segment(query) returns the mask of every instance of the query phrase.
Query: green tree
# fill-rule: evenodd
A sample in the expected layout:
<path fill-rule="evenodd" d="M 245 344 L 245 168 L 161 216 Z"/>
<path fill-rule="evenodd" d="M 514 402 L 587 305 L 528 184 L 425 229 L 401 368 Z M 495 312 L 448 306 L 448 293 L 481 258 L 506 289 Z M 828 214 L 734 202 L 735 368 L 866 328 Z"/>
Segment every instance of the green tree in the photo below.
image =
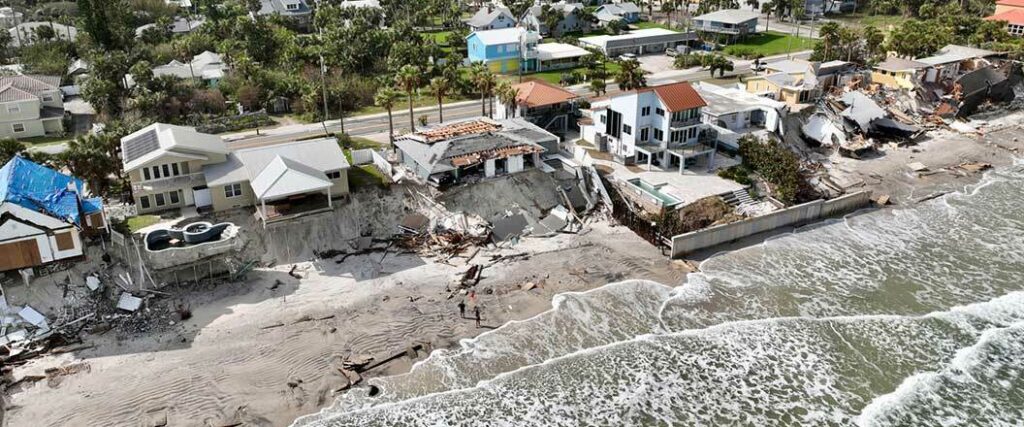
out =
<path fill-rule="evenodd" d="M 0 139 L 0 166 L 5 165 L 16 155 L 24 151 L 26 146 L 20 142 L 11 138 Z"/>
<path fill-rule="evenodd" d="M 415 132 L 415 118 L 413 112 L 413 106 L 414 94 L 420 84 L 420 71 L 417 66 L 409 65 L 403 65 L 398 71 L 395 76 L 395 84 L 406 92 L 408 103 L 409 119 L 411 132 Z"/>
<path fill-rule="evenodd" d="M 563 16 L 561 10 L 553 8 L 550 4 L 544 4 L 541 8 L 541 13 L 540 20 L 547 29 L 549 34 L 554 35 L 557 33 L 557 25 L 563 20 Z"/>
<path fill-rule="evenodd" d="M 133 9 L 128 4 L 126 0 L 78 0 L 78 30 L 87 36 L 88 41 L 95 47 L 104 52 L 119 50 L 125 51 L 130 48 L 135 34 L 132 26 L 130 13 Z"/>
<path fill-rule="evenodd" d="M 392 111 L 399 94 L 394 89 L 389 86 L 384 86 L 378 90 L 374 97 L 374 104 L 385 109 L 388 116 L 389 140 L 392 150 L 395 150 L 394 139 L 394 131 Z"/>
<path fill-rule="evenodd" d="M 438 105 L 439 122 L 444 122 L 443 109 L 443 104 L 445 96 L 452 90 L 452 82 L 443 74 L 430 80 L 429 89 L 437 99 Z"/>
<path fill-rule="evenodd" d="M 638 61 L 632 60 L 619 61 L 621 68 L 615 76 L 615 80 L 620 90 L 625 91 L 638 89 L 647 86 L 646 79 Z"/>
<path fill-rule="evenodd" d="M 518 91 L 511 83 L 506 80 L 503 80 L 496 85 L 495 93 L 499 100 L 505 108 L 505 117 L 514 117 L 516 108 L 516 100 L 518 96 Z"/>
<path fill-rule="evenodd" d="M 487 99 L 490 95 L 495 83 L 495 76 L 485 64 L 479 62 L 473 64 L 470 69 L 470 79 L 473 85 L 478 91 L 481 97 L 481 115 L 487 115 L 486 104 L 487 106 Z M 492 112 L 493 115 L 493 107 Z"/>
<path fill-rule="evenodd" d="M 822 25 L 818 30 L 820 41 L 823 47 L 823 51 L 820 60 L 824 62 L 833 60 L 834 58 L 832 49 L 839 44 L 841 26 L 837 22 L 829 21 Z"/>
<path fill-rule="evenodd" d="M 869 25 L 863 28 L 862 33 L 866 59 L 870 61 L 879 53 L 879 50 L 885 41 L 885 34 L 880 31 L 877 27 Z"/>
<path fill-rule="evenodd" d="M 595 96 L 600 96 L 606 92 L 606 82 L 602 79 L 592 79 L 590 82 L 590 88 L 595 94 Z"/>

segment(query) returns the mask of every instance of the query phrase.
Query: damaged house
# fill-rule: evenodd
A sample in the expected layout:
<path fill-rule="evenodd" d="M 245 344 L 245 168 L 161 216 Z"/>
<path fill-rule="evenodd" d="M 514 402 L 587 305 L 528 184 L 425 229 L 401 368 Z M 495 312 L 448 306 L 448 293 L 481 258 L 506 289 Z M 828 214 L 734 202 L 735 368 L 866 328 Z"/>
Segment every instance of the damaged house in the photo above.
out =
<path fill-rule="evenodd" d="M 558 153 L 559 138 L 524 119 L 509 119 L 497 121 L 481 117 L 440 125 L 400 137 L 395 142 L 401 164 L 417 177 L 435 186 L 447 185 L 473 178 L 498 176 L 520 172 L 541 165 L 541 153 Z"/>
<path fill-rule="evenodd" d="M 762 136 L 768 133 L 786 134 L 781 120 L 788 112 L 789 108 L 785 103 L 752 94 L 738 88 L 728 88 L 705 82 L 697 82 L 693 84 L 699 95 L 709 103 L 702 111 L 703 116 L 702 120 L 718 133 L 720 146 L 725 150 L 735 151 L 739 149 L 739 139 L 746 135 Z"/>
<path fill-rule="evenodd" d="M 0 271 L 4 271 L 41 266 L 52 262 L 78 258 L 84 255 L 83 235 L 102 232 L 106 227 L 101 200 L 97 198 L 85 198 L 83 181 L 35 163 L 20 156 L 14 156 L 0 171 Z"/>
<path fill-rule="evenodd" d="M 812 102 L 818 98 L 821 92 L 818 76 L 820 63 L 800 60 L 784 60 L 767 64 L 764 75 L 754 76 L 747 78 L 745 84 L 748 92 L 756 95 L 783 102 L 791 106 Z"/>

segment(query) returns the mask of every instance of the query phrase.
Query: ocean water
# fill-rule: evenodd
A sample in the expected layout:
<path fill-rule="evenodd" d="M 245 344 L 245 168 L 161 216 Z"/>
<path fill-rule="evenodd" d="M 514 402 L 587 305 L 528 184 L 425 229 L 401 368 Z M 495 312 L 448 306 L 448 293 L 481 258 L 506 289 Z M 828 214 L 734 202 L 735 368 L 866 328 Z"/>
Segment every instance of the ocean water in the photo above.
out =
<path fill-rule="evenodd" d="M 295 421 L 297 426 L 669 426 L 673 425 L 950 426 L 963 425 L 1010 426 L 1024 423 L 1024 166 L 990 172 L 979 184 L 915 207 L 856 214 L 768 240 L 762 244 L 710 258 L 681 285 L 635 280 L 612 284 L 587 292 L 558 295 L 551 311 L 462 342 L 459 348 L 435 352 L 404 375 L 372 380 L 383 392 L 371 398 L 361 389 L 343 396 L 329 409 Z"/>

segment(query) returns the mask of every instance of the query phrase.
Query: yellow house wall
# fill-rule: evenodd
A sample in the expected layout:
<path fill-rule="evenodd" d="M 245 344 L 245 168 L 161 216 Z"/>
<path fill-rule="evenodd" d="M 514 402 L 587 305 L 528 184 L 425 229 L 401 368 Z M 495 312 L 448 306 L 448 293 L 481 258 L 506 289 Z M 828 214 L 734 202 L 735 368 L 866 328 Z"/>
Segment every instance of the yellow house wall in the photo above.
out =
<path fill-rule="evenodd" d="M 241 182 L 242 193 L 240 196 L 228 198 L 226 195 L 225 186 L 222 185 L 209 188 L 211 192 L 213 211 L 220 211 L 250 206 L 254 205 L 255 199 L 254 194 L 248 182 Z"/>
<path fill-rule="evenodd" d="M 913 89 L 914 85 L 911 78 L 911 73 L 902 72 L 898 72 L 893 75 L 888 72 L 884 72 L 880 70 L 876 70 L 871 73 L 873 83 L 877 83 L 892 89 Z"/>

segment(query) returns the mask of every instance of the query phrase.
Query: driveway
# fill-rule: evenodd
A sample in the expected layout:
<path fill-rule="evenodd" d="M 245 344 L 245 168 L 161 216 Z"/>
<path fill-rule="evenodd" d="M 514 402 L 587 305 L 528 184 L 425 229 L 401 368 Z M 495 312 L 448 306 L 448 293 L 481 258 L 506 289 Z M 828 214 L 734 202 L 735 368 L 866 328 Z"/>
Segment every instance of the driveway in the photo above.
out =
<path fill-rule="evenodd" d="M 637 59 L 641 64 L 641 68 L 648 73 L 652 74 L 672 70 L 674 69 L 673 64 L 674 58 L 663 54 L 654 54 L 650 55 L 639 56 Z"/>

